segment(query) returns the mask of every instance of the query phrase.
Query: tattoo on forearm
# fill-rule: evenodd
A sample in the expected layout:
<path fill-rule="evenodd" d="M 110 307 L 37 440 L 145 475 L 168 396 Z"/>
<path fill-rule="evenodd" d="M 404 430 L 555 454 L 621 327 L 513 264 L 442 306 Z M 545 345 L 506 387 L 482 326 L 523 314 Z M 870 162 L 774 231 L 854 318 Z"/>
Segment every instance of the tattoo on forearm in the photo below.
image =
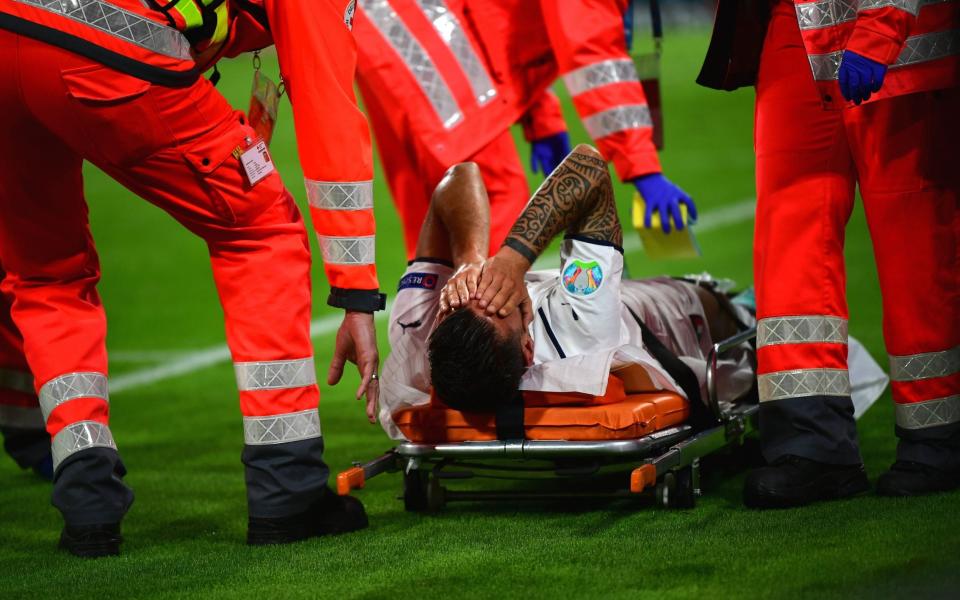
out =
<path fill-rule="evenodd" d="M 565 229 L 569 232 L 622 245 L 622 230 L 617 215 L 612 186 L 606 163 L 599 157 L 574 151 L 561 164 L 544 182 L 531 199 L 509 234 L 508 244 L 516 250 L 516 245 L 522 245 L 536 255 L 540 254 L 554 237 Z"/>

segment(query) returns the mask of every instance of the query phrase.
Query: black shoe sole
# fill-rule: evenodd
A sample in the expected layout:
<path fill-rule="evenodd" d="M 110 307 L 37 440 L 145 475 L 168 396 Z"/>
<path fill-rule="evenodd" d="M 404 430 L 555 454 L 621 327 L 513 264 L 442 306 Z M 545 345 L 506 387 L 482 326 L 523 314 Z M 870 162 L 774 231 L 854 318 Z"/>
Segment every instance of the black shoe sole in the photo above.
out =
<path fill-rule="evenodd" d="M 341 510 L 328 514 L 311 518 L 310 512 L 290 518 L 277 520 L 252 518 L 248 523 L 247 544 L 253 546 L 295 543 L 316 537 L 345 534 L 367 528 L 369 523 L 366 514 L 358 500 L 351 498 L 339 500 Z M 320 506 L 312 511 L 323 510 Z"/>
<path fill-rule="evenodd" d="M 823 487 L 813 484 L 784 491 L 763 488 L 755 489 L 744 488 L 744 503 L 748 508 L 759 509 L 780 509 L 804 506 L 820 501 L 837 500 L 852 497 L 866 492 L 871 488 L 865 473 L 857 471 L 841 481 L 835 482 L 835 486 Z"/>
<path fill-rule="evenodd" d="M 947 483 L 937 486 L 932 486 L 922 489 L 906 487 L 896 484 L 892 484 L 882 479 L 878 482 L 876 492 L 878 496 L 887 497 L 911 497 L 929 495 L 943 493 L 955 490 L 960 488 L 960 482 L 951 484 Z"/>
<path fill-rule="evenodd" d="M 64 550 L 75 556 L 83 558 L 96 558 L 119 555 L 121 541 L 117 540 L 87 541 L 78 541 L 68 537 L 63 531 L 58 545 L 60 549 Z"/>

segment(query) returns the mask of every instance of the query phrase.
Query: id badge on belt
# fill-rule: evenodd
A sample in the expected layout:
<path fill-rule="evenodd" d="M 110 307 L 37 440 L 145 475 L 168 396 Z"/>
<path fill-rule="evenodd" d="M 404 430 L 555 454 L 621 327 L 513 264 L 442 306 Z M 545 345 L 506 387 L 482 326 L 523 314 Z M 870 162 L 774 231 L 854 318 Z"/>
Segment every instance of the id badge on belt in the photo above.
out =
<path fill-rule="evenodd" d="M 275 171 L 275 167 L 273 163 L 265 140 L 258 138 L 255 140 L 247 137 L 246 144 L 246 149 L 239 147 L 234 150 L 234 154 L 241 163 L 247 180 L 251 187 L 255 185 L 263 179 Z"/>

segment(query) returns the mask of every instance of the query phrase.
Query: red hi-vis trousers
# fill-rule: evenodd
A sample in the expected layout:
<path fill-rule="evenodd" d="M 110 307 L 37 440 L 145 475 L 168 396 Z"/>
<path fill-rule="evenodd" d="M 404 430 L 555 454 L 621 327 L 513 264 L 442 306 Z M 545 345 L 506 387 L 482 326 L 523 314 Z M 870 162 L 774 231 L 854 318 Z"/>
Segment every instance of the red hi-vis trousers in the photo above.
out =
<path fill-rule="evenodd" d="M 935 457 L 912 454 L 920 446 L 903 443 L 954 436 L 960 422 L 960 178 L 960 88 L 900 96 L 845 110 L 825 110 L 814 84 L 792 6 L 778 5 L 765 40 L 757 86 L 756 137 L 758 200 L 755 245 L 755 269 L 758 309 L 758 346 L 761 436 L 768 461 L 789 453 L 828 463 L 860 463 L 847 374 L 847 305 L 845 297 L 844 233 L 859 185 L 872 238 L 883 297 L 884 324 L 902 458 L 936 463 Z"/>
<path fill-rule="evenodd" d="M 71 525 L 118 522 L 133 498 L 117 475 L 123 472 L 109 425 L 105 315 L 96 287 L 101 273 L 89 227 L 81 170 L 83 159 L 91 162 L 137 194 L 163 209 L 206 242 L 226 322 L 226 334 L 237 374 L 246 445 L 245 455 L 251 515 L 275 516 L 300 512 L 321 495 L 327 473 L 317 451 L 321 446 L 316 385 L 309 328 L 311 302 L 309 246 L 303 218 L 276 172 L 250 187 L 234 152 L 251 144 L 254 132 L 205 79 L 179 90 L 152 85 L 56 47 L 0 30 L 0 128 L 6 139 L 0 147 L 0 260 L 6 273 L 1 287 L 14 298 L 9 312 L 23 336 L 23 352 L 34 379 L 57 467 L 53 501 Z M 0 353 L 22 369 L 8 335 L 2 335 Z M 311 445 L 292 460 L 282 458 L 290 443 Z M 282 465 L 302 475 L 287 488 Z"/>

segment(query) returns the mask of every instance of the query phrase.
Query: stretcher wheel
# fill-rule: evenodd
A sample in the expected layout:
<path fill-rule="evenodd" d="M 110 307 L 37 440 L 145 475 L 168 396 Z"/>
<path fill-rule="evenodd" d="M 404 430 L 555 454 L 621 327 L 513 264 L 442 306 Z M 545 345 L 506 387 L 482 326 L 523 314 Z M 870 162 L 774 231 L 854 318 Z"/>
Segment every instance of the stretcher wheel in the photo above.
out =
<path fill-rule="evenodd" d="M 427 485 L 427 508 L 431 511 L 438 511 L 442 509 L 446 502 L 446 489 L 440 485 L 440 479 L 435 474 L 434 476 Z"/>
<path fill-rule="evenodd" d="M 403 497 L 405 510 L 411 512 L 419 512 L 426 511 L 429 507 L 428 497 L 429 477 L 429 473 L 418 469 L 405 471 L 403 477 Z"/>
<path fill-rule="evenodd" d="M 695 507 L 696 497 L 694 477 L 694 469 L 688 466 L 674 471 L 668 472 L 657 485 L 655 494 L 658 501 L 663 507 L 674 509 L 689 509 Z"/>

